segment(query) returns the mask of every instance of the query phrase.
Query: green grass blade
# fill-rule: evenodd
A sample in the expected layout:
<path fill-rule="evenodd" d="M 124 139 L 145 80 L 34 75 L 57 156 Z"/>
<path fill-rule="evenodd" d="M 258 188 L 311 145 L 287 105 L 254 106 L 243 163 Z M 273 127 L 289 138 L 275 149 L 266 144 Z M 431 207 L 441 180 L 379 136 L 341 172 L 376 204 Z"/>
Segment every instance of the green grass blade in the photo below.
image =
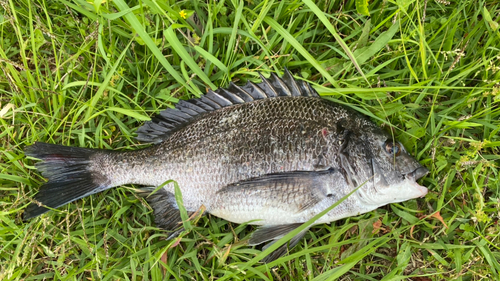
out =
<path fill-rule="evenodd" d="M 399 29 L 399 24 L 395 24 L 390 27 L 388 31 L 382 33 L 370 46 L 360 49 L 358 49 L 353 53 L 356 58 L 357 62 L 361 65 L 365 63 L 369 59 L 385 47 L 388 43 L 394 36 Z"/>
<path fill-rule="evenodd" d="M 195 89 L 189 86 L 186 82 L 165 58 L 162 53 L 145 30 L 137 18 L 133 13 L 129 13 L 124 16 L 126 19 L 148 47 L 150 51 L 154 54 L 156 58 L 176 81 L 177 81 L 190 92 L 195 95 L 200 95 L 200 89 Z M 112 2 L 117 6 L 117 8 L 122 11 L 129 9 L 128 5 L 122 0 L 116 0 Z"/>
<path fill-rule="evenodd" d="M 206 59 L 217 66 L 218 68 L 226 74 L 229 75 L 229 71 L 227 67 L 218 59 L 213 55 L 204 49 L 198 46 L 194 46 L 194 49 L 199 53 Z"/>
<path fill-rule="evenodd" d="M 322 67 L 319 63 L 300 43 L 286 30 L 277 22 L 273 18 L 267 17 L 263 20 L 268 24 L 274 29 L 288 42 L 313 66 L 314 66 L 316 70 L 320 72 L 329 82 L 337 88 L 341 88 L 340 87 L 330 74 Z"/>
<path fill-rule="evenodd" d="M 240 0 L 237 6 L 236 4 L 236 8 L 237 7 L 235 15 L 232 29 L 230 38 L 226 48 L 225 65 L 230 65 L 232 61 L 232 56 L 233 58 L 235 53 L 234 51 L 234 47 L 236 39 L 236 36 L 239 24 L 244 6 L 244 4 L 242 0 Z"/>
<path fill-rule="evenodd" d="M 93 110 L 98 102 L 101 98 L 104 92 L 116 71 L 119 65 L 120 66 L 122 62 L 122 61 L 132 42 L 132 39 L 128 44 L 126 48 L 122 51 L 117 61 L 115 62 L 102 83 L 102 85 L 91 99 L 89 109 L 87 112 L 85 119 L 87 119 L 88 120 Z"/>
<path fill-rule="evenodd" d="M 357 12 L 363 15 L 370 16 L 370 13 L 368 7 L 368 0 L 357 0 L 355 1 L 356 5 L 356 8 Z"/>
<path fill-rule="evenodd" d="M 324 14 L 324 12 L 320 10 L 314 2 L 310 0 L 302 0 L 315 14 L 329 31 L 334 37 L 337 42 L 342 48 L 360 74 L 369 85 L 369 83 L 354 55 L 350 49 L 337 32 L 333 26 Z M 331 83 L 334 85 L 336 84 Z"/>
<path fill-rule="evenodd" d="M 165 32 L 166 37 L 167 41 L 171 44 L 171 46 L 183 60 L 191 69 L 199 77 L 213 90 L 217 88 L 210 80 L 210 79 L 201 69 L 198 65 L 193 59 L 191 55 L 187 52 L 182 44 L 178 39 L 171 25 Z"/>

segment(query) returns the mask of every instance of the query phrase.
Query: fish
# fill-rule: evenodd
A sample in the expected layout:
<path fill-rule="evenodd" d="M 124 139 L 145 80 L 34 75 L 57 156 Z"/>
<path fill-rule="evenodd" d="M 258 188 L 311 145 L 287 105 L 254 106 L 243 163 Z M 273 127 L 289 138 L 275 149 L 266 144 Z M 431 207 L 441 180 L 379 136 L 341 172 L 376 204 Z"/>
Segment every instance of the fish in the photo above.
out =
<path fill-rule="evenodd" d="M 157 228 L 171 231 L 170 239 L 182 232 L 182 221 L 175 193 L 175 180 L 181 192 L 184 207 L 190 216 L 202 208 L 210 214 L 238 224 L 245 223 L 259 226 L 247 243 L 252 246 L 268 243 L 264 249 L 337 202 L 342 202 L 312 224 L 327 223 L 368 212 L 385 205 L 426 196 L 428 189 L 416 182 L 429 172 L 390 134 L 378 126 L 367 117 L 348 107 L 320 97 L 310 84 L 301 79 L 296 79 L 286 68 L 281 78 L 272 72 L 268 79 L 261 74 L 262 83 L 248 82 L 241 87 L 230 81 L 229 87 L 210 90 L 199 98 L 179 101 L 175 107 L 164 110 L 138 128 L 136 139 L 152 145 L 138 150 L 122 151 L 81 148 L 38 142 L 25 148 L 25 155 L 42 160 L 34 165 L 48 181 L 40 187 L 31 204 L 24 210 L 24 219 L 30 219 L 71 202 L 108 189 L 128 184 L 145 186 L 140 192 L 152 208 Z M 285 254 L 302 240 L 308 227 L 262 260 L 267 263 Z"/>

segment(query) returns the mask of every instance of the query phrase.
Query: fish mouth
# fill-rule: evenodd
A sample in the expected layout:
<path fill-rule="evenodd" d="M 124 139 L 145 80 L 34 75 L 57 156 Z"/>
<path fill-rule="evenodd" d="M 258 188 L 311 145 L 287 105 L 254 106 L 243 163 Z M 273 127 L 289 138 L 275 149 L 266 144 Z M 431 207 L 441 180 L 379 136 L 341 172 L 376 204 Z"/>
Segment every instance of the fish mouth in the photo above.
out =
<path fill-rule="evenodd" d="M 408 184 L 413 187 L 415 191 L 417 191 L 414 198 L 419 197 L 424 197 L 428 193 L 428 189 L 424 186 L 419 185 L 416 181 L 424 176 L 429 173 L 428 169 L 422 166 L 420 166 L 411 172 L 404 174 L 402 174 L 402 178 L 404 181 L 408 181 Z M 373 178 L 375 185 L 374 185 L 376 190 L 378 186 L 387 187 L 389 185 L 384 175 L 379 167 L 376 162 L 372 158 L 372 172 Z"/>
<path fill-rule="evenodd" d="M 414 182 L 413 184 L 416 189 L 421 193 L 419 197 L 423 197 L 428 193 L 428 189 L 425 187 L 420 185 L 415 181 L 426 175 L 430 171 L 426 168 L 424 167 L 420 167 L 405 175 L 405 178 L 410 180 Z"/>

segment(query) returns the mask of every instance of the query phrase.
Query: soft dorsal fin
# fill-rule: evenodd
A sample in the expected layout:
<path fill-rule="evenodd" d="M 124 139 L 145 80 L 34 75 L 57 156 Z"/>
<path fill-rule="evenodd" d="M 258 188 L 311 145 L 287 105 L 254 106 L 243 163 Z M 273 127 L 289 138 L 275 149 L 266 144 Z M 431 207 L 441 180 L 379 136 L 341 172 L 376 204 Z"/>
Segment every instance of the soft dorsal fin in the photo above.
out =
<path fill-rule="evenodd" d="M 285 67 L 284 75 L 280 78 L 272 72 L 270 77 L 266 78 L 259 73 L 262 79 L 262 83 L 256 84 L 249 82 L 243 86 L 238 86 L 231 82 L 226 89 L 220 88 L 215 91 L 208 90 L 208 93 L 199 98 L 179 101 L 175 108 L 170 108 L 162 111 L 147 122 L 137 130 L 137 139 L 144 142 L 158 143 L 166 139 L 174 132 L 185 126 L 202 115 L 219 109 L 237 104 L 252 102 L 256 100 L 284 96 L 296 96 L 319 97 L 316 91 L 305 81 L 295 79 Z"/>

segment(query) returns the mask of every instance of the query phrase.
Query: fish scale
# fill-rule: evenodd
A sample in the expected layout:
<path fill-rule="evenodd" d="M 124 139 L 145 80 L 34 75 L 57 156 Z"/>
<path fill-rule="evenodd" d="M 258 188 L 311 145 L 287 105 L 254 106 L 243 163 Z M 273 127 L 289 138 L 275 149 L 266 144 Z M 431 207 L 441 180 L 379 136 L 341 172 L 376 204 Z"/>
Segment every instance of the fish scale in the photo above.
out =
<path fill-rule="evenodd" d="M 165 109 L 137 130 L 137 140 L 153 143 L 150 147 L 133 151 L 97 150 L 62 146 L 37 142 L 25 150 L 27 155 L 41 159 L 36 165 L 49 181 L 42 186 L 35 198 L 40 204 L 32 203 L 25 209 L 25 218 L 35 217 L 53 208 L 116 186 L 135 184 L 147 186 L 139 192 L 153 208 L 156 226 L 171 231 L 170 237 L 176 237 L 182 224 L 173 184 L 166 181 L 175 180 L 181 190 L 184 206 L 190 214 L 204 207 L 206 212 L 233 222 L 263 225 L 250 238 L 249 244 L 254 245 L 271 241 L 267 246 L 356 190 L 353 194 L 314 223 L 326 223 L 367 212 L 384 205 L 424 196 L 427 192 L 426 188 L 417 184 L 416 180 L 426 174 L 427 170 L 408 154 L 402 145 L 366 117 L 351 109 L 321 98 L 305 81 L 297 80 L 286 70 L 282 79 L 273 74 L 258 84 L 250 83 L 240 86 L 231 83 L 227 89 L 218 89 L 198 98 L 179 102 L 175 109 Z M 303 230 L 287 244 L 279 248 L 263 261 L 270 261 L 282 255 L 300 241 L 308 230 Z M 163 189 L 154 189 L 164 184 Z"/>

